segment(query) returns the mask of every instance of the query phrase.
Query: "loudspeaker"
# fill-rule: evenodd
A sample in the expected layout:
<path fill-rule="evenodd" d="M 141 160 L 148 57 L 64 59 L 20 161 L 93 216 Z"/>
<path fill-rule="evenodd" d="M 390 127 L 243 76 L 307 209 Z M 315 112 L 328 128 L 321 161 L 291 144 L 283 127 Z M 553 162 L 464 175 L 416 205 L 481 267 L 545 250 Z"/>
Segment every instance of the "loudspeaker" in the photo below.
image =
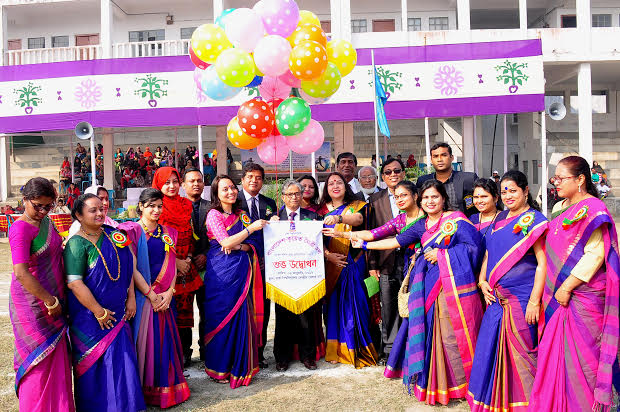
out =
<path fill-rule="evenodd" d="M 566 115 L 567 111 L 566 112 L 566 108 L 562 103 L 556 102 L 554 103 L 553 103 L 549 106 L 547 111 L 551 119 L 554 120 L 558 121 L 563 119 Z"/>
<path fill-rule="evenodd" d="M 94 131 L 92 125 L 88 122 L 81 122 L 76 125 L 74 132 L 77 138 L 82 140 L 86 140 L 90 139 L 93 135 Z"/>

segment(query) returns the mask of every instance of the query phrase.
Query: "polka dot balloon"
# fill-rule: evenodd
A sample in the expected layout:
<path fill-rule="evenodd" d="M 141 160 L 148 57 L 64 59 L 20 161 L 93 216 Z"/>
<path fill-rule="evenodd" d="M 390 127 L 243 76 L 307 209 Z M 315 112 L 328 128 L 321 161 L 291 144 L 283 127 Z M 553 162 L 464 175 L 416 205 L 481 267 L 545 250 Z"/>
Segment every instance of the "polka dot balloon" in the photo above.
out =
<path fill-rule="evenodd" d="M 254 7 L 254 10 L 262 19 L 265 30 L 268 34 L 272 34 L 287 37 L 295 30 L 299 20 L 299 9 L 295 1 L 291 0 L 259 0 Z"/>
<path fill-rule="evenodd" d="M 311 97 L 320 98 L 325 98 L 334 94 L 340 86 L 341 82 L 341 75 L 336 65 L 329 61 L 327 68 L 323 74 L 318 79 L 307 81 L 302 81 L 301 86 L 303 91 Z"/>
<path fill-rule="evenodd" d="M 325 47 L 327 46 L 327 38 L 324 32 L 321 27 L 313 24 L 306 24 L 297 27 L 293 33 L 288 39 L 292 47 L 299 45 L 302 41 L 306 40 L 315 41 Z"/>
<path fill-rule="evenodd" d="M 311 109 L 307 102 L 300 98 L 294 97 L 290 97 L 282 102 L 278 107 L 276 111 L 276 125 L 278 129 L 283 136 L 292 136 L 303 132 L 310 122 L 311 118 Z"/>
<path fill-rule="evenodd" d="M 269 35 L 262 38 L 258 43 L 253 54 L 255 63 L 258 69 L 267 76 L 277 77 L 287 72 L 289 68 L 288 63 L 292 49 L 288 41 L 283 37 L 276 35 Z"/>
<path fill-rule="evenodd" d="M 271 135 L 275 124 L 275 115 L 268 103 L 260 99 L 255 98 L 243 103 L 239 108 L 237 115 L 240 129 L 246 134 L 253 138 L 263 139 Z"/>
<path fill-rule="evenodd" d="M 321 76 L 327 67 L 328 59 L 326 50 L 321 44 L 314 41 L 304 40 L 298 45 L 294 47 L 291 53 L 289 61 L 289 69 L 295 77 L 301 80 L 312 80 Z"/>
<path fill-rule="evenodd" d="M 350 42 L 343 40 L 331 40 L 327 45 L 327 52 L 329 61 L 335 64 L 338 68 L 342 77 L 346 76 L 353 70 L 357 63 L 357 54 L 355 49 Z"/>
<path fill-rule="evenodd" d="M 223 28 L 213 24 L 203 24 L 196 29 L 193 33 L 190 42 L 192 48 L 197 57 L 204 62 L 211 64 L 215 63 L 219 55 L 224 51 L 233 47 L 232 43 L 228 39 Z"/>
<path fill-rule="evenodd" d="M 291 136 L 286 139 L 290 148 L 297 153 L 302 154 L 311 154 L 320 148 L 324 141 L 324 129 L 318 121 L 312 119 L 306 129 L 298 135 Z"/>
<path fill-rule="evenodd" d="M 238 48 L 234 48 L 226 50 L 220 54 L 214 66 L 215 66 L 218 75 L 224 84 L 234 87 L 243 87 L 248 85 L 255 78 L 255 66 L 252 58 L 250 54 Z"/>
<path fill-rule="evenodd" d="M 227 127 L 227 136 L 230 142 L 237 148 L 245 150 L 249 150 L 257 147 L 262 141 L 261 139 L 254 138 L 244 133 L 239 126 L 238 117 L 235 116 L 229 123 Z"/>

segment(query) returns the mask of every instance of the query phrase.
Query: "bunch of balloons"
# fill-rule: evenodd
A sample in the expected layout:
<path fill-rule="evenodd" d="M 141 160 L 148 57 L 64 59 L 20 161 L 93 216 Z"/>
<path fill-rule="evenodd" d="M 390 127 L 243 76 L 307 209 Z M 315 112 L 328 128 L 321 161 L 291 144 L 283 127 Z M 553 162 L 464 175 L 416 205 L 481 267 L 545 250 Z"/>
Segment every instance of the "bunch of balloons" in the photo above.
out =
<path fill-rule="evenodd" d="M 319 149 L 324 140 L 324 132 L 321 124 L 311 118 L 310 104 L 321 104 L 328 100 L 340 87 L 341 79 L 353 70 L 357 62 L 357 54 L 351 43 L 343 40 L 329 40 L 321 27 L 318 17 L 310 11 L 300 10 L 294 0 L 259 0 L 253 8 L 226 9 L 216 20 L 214 24 L 203 24 L 195 30 L 192 36 L 189 50 L 190 58 L 196 67 L 194 78 L 197 85 L 208 98 L 220 101 L 231 99 L 240 93 L 243 87 L 258 87 L 260 97 L 249 100 L 240 106 L 236 117 L 230 120 L 227 130 L 228 139 L 239 149 L 257 149 L 259 157 L 267 164 L 278 164 L 285 160 L 290 150 L 303 154 L 309 154 Z"/>

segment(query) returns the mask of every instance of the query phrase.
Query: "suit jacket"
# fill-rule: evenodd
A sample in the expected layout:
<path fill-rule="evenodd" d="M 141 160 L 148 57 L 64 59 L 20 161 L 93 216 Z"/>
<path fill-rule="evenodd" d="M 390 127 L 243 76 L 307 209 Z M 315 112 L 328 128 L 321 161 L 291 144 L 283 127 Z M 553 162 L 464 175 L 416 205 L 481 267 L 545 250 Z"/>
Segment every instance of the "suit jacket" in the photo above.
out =
<path fill-rule="evenodd" d="M 317 213 L 307 209 L 301 208 L 300 209 L 300 220 L 321 220 L 318 214 Z M 288 217 L 286 208 L 284 207 L 279 213 L 278 215 L 281 221 L 285 221 L 288 220 Z"/>
<path fill-rule="evenodd" d="M 196 249 L 195 254 L 201 254 L 206 255 L 207 251 L 209 247 L 209 241 L 207 236 L 206 223 L 206 217 L 208 212 L 210 208 L 210 202 L 202 198 L 200 201 L 198 222 L 194 219 L 194 215 L 192 212 L 192 221 L 195 233 L 199 238 L 196 243 Z"/>
<path fill-rule="evenodd" d="M 259 193 L 258 197 L 258 201 L 259 215 L 260 219 L 269 220 L 272 215 L 277 212 L 277 208 L 276 204 L 274 200 L 263 195 Z M 245 192 L 242 190 L 238 192 L 241 199 L 241 207 L 250 217 L 251 215 L 245 196 Z M 264 251 L 262 233 L 258 238 L 258 248 L 257 252 L 259 257 L 263 257 Z"/>
<path fill-rule="evenodd" d="M 381 251 L 371 250 L 368 255 L 368 270 L 380 270 L 381 275 L 388 275 L 394 273 L 402 277 L 402 271 L 403 259 L 401 254 L 395 250 L 385 250 Z M 370 196 L 369 201 L 371 207 L 369 227 L 371 229 L 379 227 L 393 219 L 391 206 L 389 198 L 388 189 L 383 189 Z"/>
<path fill-rule="evenodd" d="M 459 206 L 459 210 L 464 213 L 469 217 L 473 214 L 478 212 L 473 203 L 473 184 L 479 178 L 474 172 L 466 172 L 452 171 L 452 178 L 457 199 L 455 200 Z M 428 174 L 418 177 L 416 184 L 417 189 L 420 189 L 424 182 L 431 179 L 435 179 L 435 173 Z"/>

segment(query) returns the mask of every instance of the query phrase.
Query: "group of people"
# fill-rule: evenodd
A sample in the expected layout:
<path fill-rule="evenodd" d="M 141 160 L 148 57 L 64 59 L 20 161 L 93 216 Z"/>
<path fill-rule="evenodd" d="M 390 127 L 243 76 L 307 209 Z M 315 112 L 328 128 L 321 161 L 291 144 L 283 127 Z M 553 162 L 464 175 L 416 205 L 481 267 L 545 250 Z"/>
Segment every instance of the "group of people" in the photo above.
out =
<path fill-rule="evenodd" d="M 384 364 L 386 378 L 402 377 L 410 392 L 427 404 L 446 404 L 452 399 L 467 398 L 472 410 L 603 410 L 611 405 L 612 383 L 617 377 L 619 261 L 615 226 L 609 213 L 597 196 L 586 160 L 575 156 L 561 160 L 552 181 L 565 200 L 557 204 L 549 222 L 533 202 L 525 174 L 512 170 L 501 177 L 499 190 L 493 181 L 453 170 L 451 147 L 440 142 L 430 150 L 435 173 L 419 177 L 415 184 L 405 179 L 405 164 L 398 158 L 387 158 L 377 174 L 374 168 L 357 170 L 357 158 L 351 153 L 341 153 L 322 187 L 309 175 L 284 182 L 278 203 L 261 194 L 265 170 L 252 162 L 244 165 L 240 188 L 228 175 L 217 175 L 211 184 L 211 203 L 201 198 L 205 182 L 201 170 L 189 168 L 182 174 L 168 165 L 158 168 L 150 188 L 143 191 L 138 204 L 139 221 L 118 225 L 107 216 L 108 194 L 102 186 L 78 197 L 72 207 L 75 228 L 64 245 L 48 216 L 57 196 L 49 180 L 33 178 L 23 187 L 25 214 L 11 226 L 9 237 L 14 267 L 9 307 L 15 335 L 16 390 L 23 410 L 143 410 L 147 404 L 166 408 L 183 402 L 191 395 L 182 371 L 192 360 L 193 301 L 197 301 L 200 357 L 211 380 L 234 388 L 249 384 L 261 368 L 269 368 L 264 351 L 271 304 L 265 295 L 263 228 L 273 221 L 323 220 L 326 297 L 299 315 L 275 303 L 275 370 L 284 372 L 295 359 L 313 371 L 319 359 L 361 367 Z M 380 292 L 370 298 L 366 286 L 370 277 L 377 279 Z M 379 176 L 388 188 L 370 192 L 371 181 Z M 181 184 L 187 197 L 178 196 Z"/>

